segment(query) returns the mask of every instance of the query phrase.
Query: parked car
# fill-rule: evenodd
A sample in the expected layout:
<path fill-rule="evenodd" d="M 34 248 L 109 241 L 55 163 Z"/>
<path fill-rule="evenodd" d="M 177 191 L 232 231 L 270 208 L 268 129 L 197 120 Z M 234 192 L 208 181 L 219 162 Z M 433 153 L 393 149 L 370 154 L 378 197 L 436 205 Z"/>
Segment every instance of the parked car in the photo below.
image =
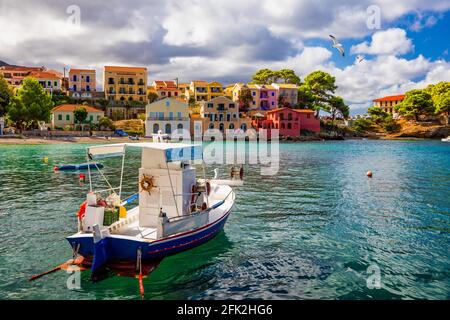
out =
<path fill-rule="evenodd" d="M 119 136 L 122 137 L 127 137 L 129 136 L 127 132 L 126 134 L 125 130 L 124 132 L 123 129 L 116 129 L 114 132 L 114 134 Z"/>
<path fill-rule="evenodd" d="M 140 139 L 138 135 L 133 135 L 135 136 L 129 136 L 129 139 L 132 140 L 139 140 Z"/>

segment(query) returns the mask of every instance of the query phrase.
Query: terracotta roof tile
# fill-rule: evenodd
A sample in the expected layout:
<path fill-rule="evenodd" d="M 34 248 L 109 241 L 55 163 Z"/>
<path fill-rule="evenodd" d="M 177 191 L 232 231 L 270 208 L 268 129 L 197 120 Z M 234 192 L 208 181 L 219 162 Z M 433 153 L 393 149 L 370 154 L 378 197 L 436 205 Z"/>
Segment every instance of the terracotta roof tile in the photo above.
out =
<path fill-rule="evenodd" d="M 103 111 L 94 107 L 86 105 L 67 104 L 63 104 L 52 109 L 52 112 L 61 111 L 66 111 L 72 112 L 78 108 L 83 107 L 81 108 L 85 108 L 87 112 L 95 113 L 93 112 L 103 113 Z"/>
<path fill-rule="evenodd" d="M 405 96 L 405 95 L 401 94 L 403 95 L 399 95 L 387 96 L 373 100 L 375 102 L 390 101 L 394 101 L 403 100 Z"/>

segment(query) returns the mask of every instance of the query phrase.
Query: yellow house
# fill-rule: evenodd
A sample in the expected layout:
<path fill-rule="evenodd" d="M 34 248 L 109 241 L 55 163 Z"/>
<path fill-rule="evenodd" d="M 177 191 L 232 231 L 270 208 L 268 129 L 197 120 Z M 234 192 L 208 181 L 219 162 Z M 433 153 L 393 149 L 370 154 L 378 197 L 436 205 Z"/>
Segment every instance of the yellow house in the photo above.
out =
<path fill-rule="evenodd" d="M 200 116 L 204 119 L 203 122 L 203 132 L 209 129 L 216 129 L 222 132 L 226 132 L 226 130 L 233 130 L 242 129 L 245 131 L 248 127 L 241 128 L 241 122 L 239 116 L 239 108 L 237 103 L 230 99 L 224 96 L 220 96 L 207 101 L 202 101 L 201 104 Z"/>
<path fill-rule="evenodd" d="M 161 130 L 162 133 L 171 135 L 174 130 L 184 130 L 190 131 L 190 124 L 188 104 L 181 99 L 177 98 L 164 98 L 151 103 L 146 106 L 146 120 L 145 124 L 146 130 L 146 136 L 149 137 Z M 181 134 L 180 131 L 177 133 Z"/>
<path fill-rule="evenodd" d="M 187 102 L 188 102 L 188 98 L 189 94 L 190 84 L 188 83 L 178 83 L 178 87 L 181 92 L 181 98 Z"/>
<path fill-rule="evenodd" d="M 147 68 L 141 67 L 104 66 L 104 88 L 106 99 L 117 103 L 126 104 L 126 102 L 137 101 L 144 103 L 147 102 L 146 96 L 147 82 Z"/>
<path fill-rule="evenodd" d="M 104 116 L 104 112 L 91 106 L 85 105 L 65 104 L 56 107 L 52 109 L 51 114 L 51 124 L 53 129 L 58 128 L 64 128 L 68 126 L 75 129 L 89 129 L 90 124 L 98 124 L 100 119 L 100 118 Z M 84 108 L 88 113 L 86 120 L 80 124 L 75 124 L 74 111 L 79 108 Z"/>
<path fill-rule="evenodd" d="M 207 87 L 208 89 L 208 100 L 221 96 L 223 96 L 223 91 L 222 84 L 216 81 L 215 81 L 208 83 Z"/>
<path fill-rule="evenodd" d="M 374 105 L 372 106 L 381 108 L 384 111 L 394 116 L 395 117 L 399 115 L 397 113 L 394 108 L 404 100 L 405 96 L 404 94 L 400 94 L 402 95 L 388 96 L 384 97 L 375 99 L 374 100 L 373 99 Z"/>

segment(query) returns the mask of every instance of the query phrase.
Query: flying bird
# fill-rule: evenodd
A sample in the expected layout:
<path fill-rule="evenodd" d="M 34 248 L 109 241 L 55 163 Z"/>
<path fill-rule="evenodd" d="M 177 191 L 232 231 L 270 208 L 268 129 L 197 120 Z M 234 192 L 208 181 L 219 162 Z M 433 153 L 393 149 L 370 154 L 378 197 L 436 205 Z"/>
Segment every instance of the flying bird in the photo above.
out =
<path fill-rule="evenodd" d="M 359 63 L 361 63 L 365 58 L 366 57 L 362 56 L 358 55 L 356 58 Z"/>
<path fill-rule="evenodd" d="M 345 51 L 342 45 L 337 39 L 337 38 L 332 35 L 330 35 L 328 36 L 332 39 L 333 43 L 332 47 L 338 50 L 343 57 L 345 57 Z"/>

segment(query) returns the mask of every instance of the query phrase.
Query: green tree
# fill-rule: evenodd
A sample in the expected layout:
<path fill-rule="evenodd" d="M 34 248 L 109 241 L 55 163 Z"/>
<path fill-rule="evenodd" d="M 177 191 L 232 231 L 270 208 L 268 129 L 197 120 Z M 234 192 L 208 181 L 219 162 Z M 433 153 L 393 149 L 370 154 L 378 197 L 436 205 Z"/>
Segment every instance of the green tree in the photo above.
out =
<path fill-rule="evenodd" d="M 441 114 L 441 113 L 446 115 L 446 121 L 447 125 L 449 121 L 450 107 L 450 91 L 447 91 L 447 92 L 440 95 L 436 102 L 435 111 L 437 114 Z"/>
<path fill-rule="evenodd" d="M 106 117 L 101 117 L 99 120 L 99 126 L 101 130 L 109 129 L 110 130 L 114 130 L 115 128 L 113 121 L 109 118 L 105 116 Z"/>
<path fill-rule="evenodd" d="M 78 108 L 74 110 L 73 114 L 74 114 L 75 123 L 81 124 L 86 120 L 88 116 L 88 112 L 87 112 L 86 108 L 82 107 L 78 107 Z"/>
<path fill-rule="evenodd" d="M 9 105 L 12 95 L 13 97 L 13 92 L 10 86 L 7 81 L 2 77 L 4 76 L 0 74 L 0 117 L 6 114 L 8 103 Z"/>
<path fill-rule="evenodd" d="M 321 110 L 328 112 L 331 112 L 331 104 L 336 101 L 332 99 L 335 99 L 334 94 L 337 87 L 335 84 L 335 77 L 334 77 L 327 73 L 322 71 L 314 71 L 308 75 L 305 79 L 304 83 L 299 87 L 300 96 L 308 96 L 312 105 L 311 107 L 316 110 L 316 118 Z"/>
<path fill-rule="evenodd" d="M 284 83 L 300 85 L 301 84 L 301 80 L 299 76 L 296 75 L 294 70 L 288 69 L 283 69 L 281 70 L 276 72 L 281 80 L 285 82 Z"/>
<path fill-rule="evenodd" d="M 381 124 L 384 129 L 388 132 L 395 132 L 399 130 L 400 129 L 400 125 L 394 120 L 392 116 L 388 114 L 388 115 L 383 121 Z"/>
<path fill-rule="evenodd" d="M 240 91 L 238 98 L 238 100 L 240 111 L 246 112 L 247 111 L 250 109 L 250 103 L 254 102 L 253 101 L 253 97 L 251 91 L 247 86 L 243 86 Z"/>
<path fill-rule="evenodd" d="M 381 123 L 389 116 L 389 113 L 388 113 L 380 108 L 381 107 L 372 107 L 368 109 L 368 113 L 376 123 L 380 124 Z"/>
<path fill-rule="evenodd" d="M 340 116 L 344 118 L 344 119 L 348 118 L 350 110 L 348 105 L 346 105 L 342 97 L 337 96 L 331 98 L 329 103 L 330 105 L 330 111 L 332 118 L 333 122 L 337 116 Z"/>
<path fill-rule="evenodd" d="M 419 120 L 419 116 L 421 115 L 434 113 L 434 108 L 431 96 L 426 90 L 415 89 L 410 91 L 406 92 L 404 100 L 399 104 L 395 108 L 399 113 L 407 118 L 413 118 L 417 121 Z"/>
<path fill-rule="evenodd" d="M 360 132 L 364 132 L 368 131 L 372 128 L 373 124 L 372 121 L 371 121 L 367 119 L 358 119 L 353 122 L 352 126 L 356 131 Z"/>
<path fill-rule="evenodd" d="M 299 76 L 295 72 L 294 70 L 290 69 L 272 70 L 268 68 L 259 70 L 251 77 L 254 84 L 267 85 L 272 83 L 276 83 L 280 81 L 286 83 L 300 85 L 301 81 Z"/>
<path fill-rule="evenodd" d="M 197 103 L 194 96 L 192 94 L 189 98 L 188 102 L 189 106 L 189 107 L 194 108 L 195 108 L 195 107 Z"/>
<path fill-rule="evenodd" d="M 159 98 L 157 93 L 153 92 L 149 92 L 147 98 L 148 98 L 148 102 L 151 103 L 155 102 Z"/>
<path fill-rule="evenodd" d="M 23 82 L 22 88 L 18 90 L 17 95 L 13 97 L 7 111 L 9 115 L 10 120 L 14 122 L 19 129 L 30 125 L 35 128 L 38 126 L 38 121 L 43 121 L 48 122 L 51 114 L 51 110 L 54 105 L 49 94 L 45 91 L 36 79 L 30 78 L 26 78 Z"/>
<path fill-rule="evenodd" d="M 267 85 L 269 84 L 278 82 L 279 78 L 280 78 L 280 74 L 278 72 L 265 68 L 267 69 L 262 69 L 257 71 L 251 78 L 252 79 L 252 83 L 256 84 Z"/>

